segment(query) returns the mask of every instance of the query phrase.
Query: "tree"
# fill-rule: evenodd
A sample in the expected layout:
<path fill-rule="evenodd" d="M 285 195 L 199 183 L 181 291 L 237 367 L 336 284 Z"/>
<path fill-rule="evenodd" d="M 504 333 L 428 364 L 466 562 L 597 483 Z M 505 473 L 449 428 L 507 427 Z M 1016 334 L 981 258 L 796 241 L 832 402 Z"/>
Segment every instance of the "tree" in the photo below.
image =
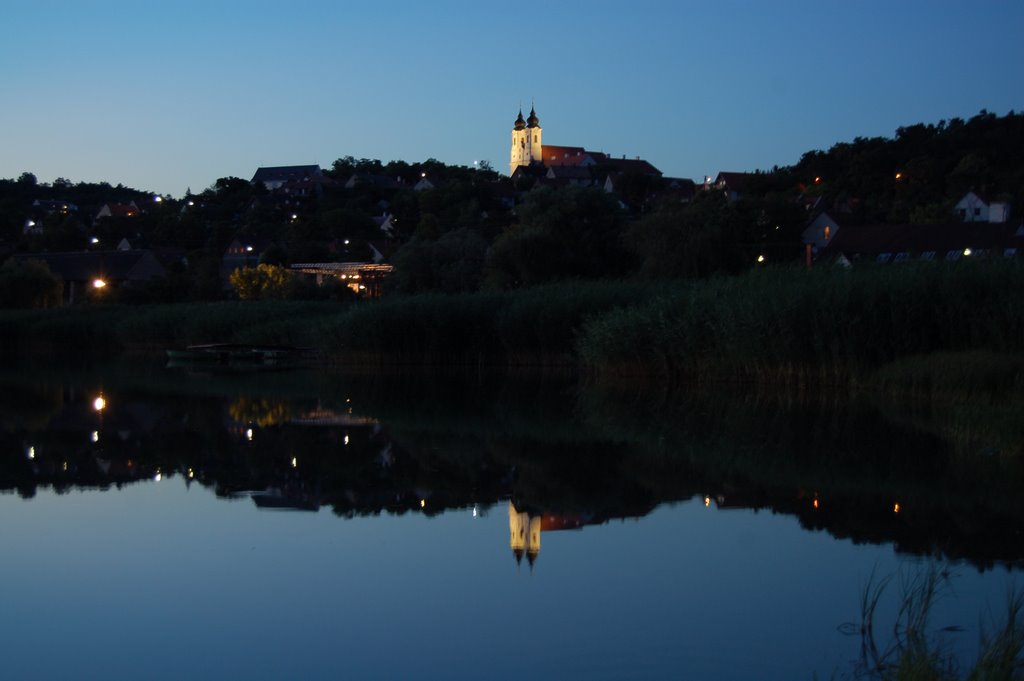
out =
<path fill-rule="evenodd" d="M 294 275 L 283 267 L 267 264 L 260 264 L 253 268 L 240 268 L 233 271 L 229 277 L 229 282 L 240 299 L 248 300 L 284 299 L 288 297 L 292 287 Z"/>
<path fill-rule="evenodd" d="M 0 308 L 48 308 L 61 306 L 63 285 L 61 278 L 52 272 L 45 263 L 38 261 L 28 261 L 16 263 L 12 260 L 0 267 Z"/>

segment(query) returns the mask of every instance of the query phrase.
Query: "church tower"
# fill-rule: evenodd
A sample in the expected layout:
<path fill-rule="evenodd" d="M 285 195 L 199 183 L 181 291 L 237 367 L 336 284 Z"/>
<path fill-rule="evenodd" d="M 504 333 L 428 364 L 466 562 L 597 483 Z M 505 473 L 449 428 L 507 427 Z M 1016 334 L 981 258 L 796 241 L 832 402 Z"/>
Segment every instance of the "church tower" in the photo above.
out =
<path fill-rule="evenodd" d="M 530 116 L 524 120 L 521 108 L 513 127 L 510 160 L 510 176 L 517 167 L 534 163 L 541 163 L 543 158 L 542 151 L 542 130 L 539 124 L 539 119 L 531 106 Z"/>

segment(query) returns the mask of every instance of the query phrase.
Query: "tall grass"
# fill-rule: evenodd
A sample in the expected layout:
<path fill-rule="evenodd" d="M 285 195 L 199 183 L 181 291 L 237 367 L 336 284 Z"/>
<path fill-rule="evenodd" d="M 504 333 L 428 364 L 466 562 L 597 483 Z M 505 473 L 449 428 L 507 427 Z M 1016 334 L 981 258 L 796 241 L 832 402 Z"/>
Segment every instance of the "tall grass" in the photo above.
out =
<path fill-rule="evenodd" d="M 932 565 L 925 570 L 910 574 L 901 573 L 901 589 L 891 633 L 880 646 L 876 634 L 877 608 L 883 595 L 892 579 L 891 575 L 877 581 L 873 573 L 863 593 L 860 625 L 848 623 L 841 626 L 840 631 L 861 636 L 861 655 L 854 674 L 855 678 L 875 679 L 879 681 L 1014 681 L 1024 678 L 1024 596 L 1011 590 L 1007 597 L 1005 618 L 992 624 L 989 631 L 982 629 L 977 660 L 962 673 L 958 659 L 944 646 L 943 634 L 962 631 L 962 627 L 955 625 L 937 631 L 930 627 L 930 618 L 936 603 L 950 586 L 950 577 L 947 571 Z"/>
<path fill-rule="evenodd" d="M 1013 354 L 1024 349 L 1024 268 L 1015 262 L 987 261 L 974 263 L 931 263 L 848 270 L 824 267 L 810 272 L 794 268 L 779 268 L 756 271 L 741 277 L 709 280 L 643 305 L 620 309 L 590 321 L 583 329 L 579 347 L 580 361 L 597 373 L 664 372 L 694 376 L 767 377 L 798 373 L 837 376 L 875 367 L 907 355 L 982 349 Z"/>
<path fill-rule="evenodd" d="M 518 291 L 449 295 L 436 294 L 399 297 L 353 307 L 348 314 L 325 323 L 320 330 L 324 352 L 340 359 L 380 363 L 433 364 L 574 365 L 579 331 L 588 319 L 649 298 L 654 285 L 640 282 L 598 281 L 573 281 Z"/>

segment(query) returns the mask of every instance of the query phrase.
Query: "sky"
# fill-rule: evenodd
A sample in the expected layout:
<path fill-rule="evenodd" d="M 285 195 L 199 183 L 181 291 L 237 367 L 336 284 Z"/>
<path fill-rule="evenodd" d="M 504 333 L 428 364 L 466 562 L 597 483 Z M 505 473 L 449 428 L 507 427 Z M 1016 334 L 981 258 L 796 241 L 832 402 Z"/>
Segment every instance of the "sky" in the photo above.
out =
<path fill-rule="evenodd" d="M 699 179 L 723 171 L 749 171 L 796 163 L 804 152 L 860 137 L 893 136 L 898 126 L 976 115 L 982 108 L 999 115 L 1024 110 L 1024 2 L 923 0 L 662 2 L 652 0 L 424 1 L 206 0 L 199 1 L 0 0 L 0 179 L 32 171 L 40 180 L 103 181 L 176 196 L 205 189 L 222 176 L 251 177 L 258 166 L 317 164 L 327 168 L 340 156 L 470 165 L 483 159 L 507 174 L 512 125 L 518 112 L 535 104 L 546 142 L 647 159 L 669 176 Z"/>

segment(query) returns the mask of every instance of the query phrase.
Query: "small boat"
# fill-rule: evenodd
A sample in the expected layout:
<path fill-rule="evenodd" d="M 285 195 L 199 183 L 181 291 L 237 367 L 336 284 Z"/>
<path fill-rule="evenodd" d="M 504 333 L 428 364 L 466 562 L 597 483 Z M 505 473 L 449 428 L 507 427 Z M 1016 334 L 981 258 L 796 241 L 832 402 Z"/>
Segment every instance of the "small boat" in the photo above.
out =
<path fill-rule="evenodd" d="M 214 369 L 247 370 L 296 368 L 300 366 L 306 366 L 313 357 L 313 352 L 311 348 L 288 346 L 220 343 L 212 344 L 191 345 L 183 349 L 170 349 L 166 351 L 168 359 L 168 367 L 205 368 Z"/>

